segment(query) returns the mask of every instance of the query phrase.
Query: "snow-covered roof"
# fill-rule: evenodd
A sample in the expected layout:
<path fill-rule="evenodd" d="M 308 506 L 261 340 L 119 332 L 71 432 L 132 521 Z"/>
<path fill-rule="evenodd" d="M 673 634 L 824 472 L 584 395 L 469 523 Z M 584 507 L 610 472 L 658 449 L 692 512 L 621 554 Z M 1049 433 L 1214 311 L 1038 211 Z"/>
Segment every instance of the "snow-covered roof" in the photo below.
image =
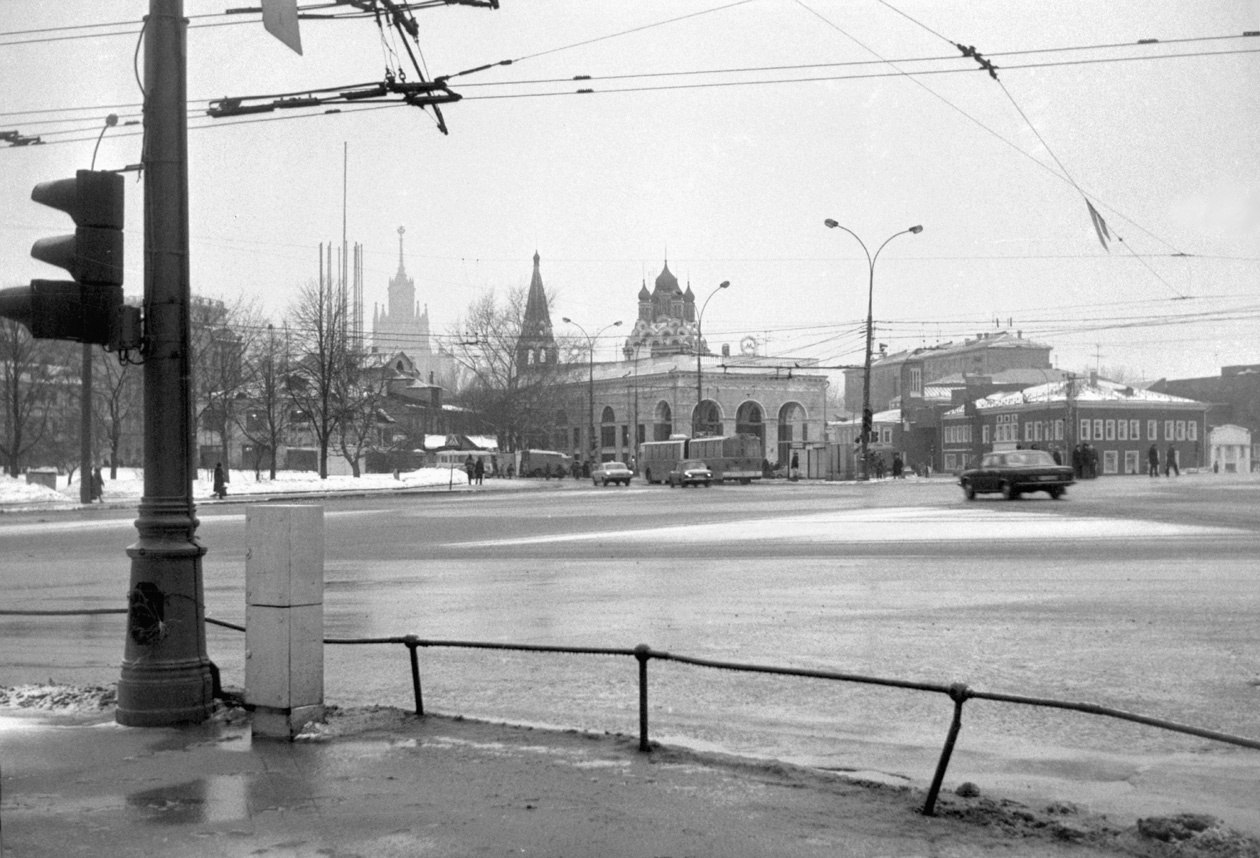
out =
<path fill-rule="evenodd" d="M 980 411 L 1004 409 L 1032 404 L 1042 405 L 1067 400 L 1069 385 L 1075 385 L 1071 398 L 1076 404 L 1089 403 L 1128 403 L 1173 406 L 1192 406 L 1201 404 L 1193 400 L 1157 392 L 1099 378 L 1092 382 L 1075 379 L 1065 379 L 1022 389 L 1018 391 L 993 394 L 976 401 L 975 408 Z M 964 407 L 960 406 L 947 412 L 945 416 L 958 416 L 964 413 Z"/>

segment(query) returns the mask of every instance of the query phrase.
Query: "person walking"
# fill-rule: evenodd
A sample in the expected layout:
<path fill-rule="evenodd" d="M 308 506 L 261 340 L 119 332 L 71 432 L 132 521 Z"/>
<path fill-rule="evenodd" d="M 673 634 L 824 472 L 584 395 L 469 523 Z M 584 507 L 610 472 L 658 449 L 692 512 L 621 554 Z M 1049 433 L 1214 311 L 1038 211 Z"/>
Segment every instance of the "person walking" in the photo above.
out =
<path fill-rule="evenodd" d="M 475 485 L 482 485 L 484 480 L 485 468 L 484 459 L 479 457 L 476 461 L 474 467 Z"/>
<path fill-rule="evenodd" d="M 92 501 L 100 500 L 103 504 L 103 485 L 104 481 L 102 471 L 100 466 L 96 466 L 93 471 L 91 477 L 90 497 Z"/>
<path fill-rule="evenodd" d="M 466 475 L 468 484 L 471 485 L 474 483 L 475 475 L 475 466 L 473 458 L 469 453 L 464 462 L 464 468 Z"/>
<path fill-rule="evenodd" d="M 1156 444 L 1152 443 L 1148 450 L 1148 472 L 1150 477 L 1157 477 L 1159 474 L 1159 453 Z"/>
<path fill-rule="evenodd" d="M 226 489 L 227 477 L 220 461 L 215 464 L 213 474 L 213 495 L 219 499 L 224 499 L 227 493 Z"/>
<path fill-rule="evenodd" d="M 797 452 L 794 451 L 791 456 L 790 463 L 789 479 L 796 482 L 799 478 L 799 460 Z"/>
<path fill-rule="evenodd" d="M 1177 460 L 1177 451 L 1174 445 L 1170 444 L 1166 452 L 1165 461 L 1165 477 L 1175 475 L 1179 476 L 1179 468 Z"/>
<path fill-rule="evenodd" d="M 894 479 L 900 479 L 904 477 L 904 463 L 900 453 L 896 452 L 893 456 L 892 463 L 892 475 Z"/>

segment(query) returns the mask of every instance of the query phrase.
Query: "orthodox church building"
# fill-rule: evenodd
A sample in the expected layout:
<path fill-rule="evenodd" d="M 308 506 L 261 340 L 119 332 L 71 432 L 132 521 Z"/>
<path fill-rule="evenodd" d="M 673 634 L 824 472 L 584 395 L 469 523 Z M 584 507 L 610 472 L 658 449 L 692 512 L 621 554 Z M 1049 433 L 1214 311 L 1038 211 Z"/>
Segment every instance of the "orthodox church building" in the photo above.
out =
<path fill-rule="evenodd" d="M 656 278 L 653 291 L 649 293 L 645 280 L 638 294 L 638 317 L 623 350 L 627 360 L 632 359 L 635 353 L 641 349 L 652 356 L 687 354 L 696 354 L 699 334 L 694 294 L 689 283 L 684 293 L 680 288 L 678 278 L 669 270 L 667 259 L 662 270 Z M 699 353 L 708 354 L 707 345 L 700 342 Z"/>
<path fill-rule="evenodd" d="M 635 324 L 621 349 L 621 360 L 598 361 L 593 353 L 562 368 L 554 420 L 548 434 L 548 446 L 583 462 L 621 460 L 634 467 L 640 444 L 681 434 L 692 436 L 751 434 L 760 438 L 769 464 L 786 464 L 796 452 L 803 468 L 823 454 L 827 379 L 812 359 L 758 355 L 750 347 L 733 354 L 727 344 L 715 355 L 701 336 L 699 315 L 691 288 L 682 289 L 666 261 L 650 293 L 644 281 L 637 295 Z M 536 255 L 534 272 L 517 357 L 518 368 L 559 361 Z M 608 325 L 605 319 L 581 320 L 592 331 Z"/>

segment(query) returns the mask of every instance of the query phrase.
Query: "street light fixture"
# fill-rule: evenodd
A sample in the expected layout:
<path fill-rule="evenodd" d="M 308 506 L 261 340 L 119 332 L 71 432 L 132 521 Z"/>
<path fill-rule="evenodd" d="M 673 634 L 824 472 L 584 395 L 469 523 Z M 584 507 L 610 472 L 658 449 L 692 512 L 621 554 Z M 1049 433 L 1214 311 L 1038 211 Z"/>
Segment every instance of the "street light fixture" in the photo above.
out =
<path fill-rule="evenodd" d="M 701 364 L 702 346 L 702 317 L 708 303 L 717 292 L 730 286 L 729 281 L 722 281 L 708 296 L 702 305 L 697 317 L 696 357 L 697 371 L 697 397 L 695 417 L 693 421 L 693 435 L 699 435 L 700 421 L 700 409 L 703 401 L 702 386 L 702 368 Z"/>
<path fill-rule="evenodd" d="M 873 337 L 873 289 L 875 265 L 880 253 L 887 244 L 900 235 L 921 233 L 923 229 L 922 225 L 915 225 L 892 235 L 882 243 L 872 257 L 863 240 L 854 232 L 833 219 L 824 219 L 825 227 L 842 229 L 856 239 L 866 255 L 868 262 L 869 277 L 868 286 L 868 310 L 866 328 L 861 436 L 861 481 L 869 481 L 869 437 L 873 427 L 873 417 L 870 400 L 870 383 Z"/>
<path fill-rule="evenodd" d="M 594 335 L 589 335 L 583 327 L 568 317 L 562 317 L 562 321 L 575 327 L 580 331 L 587 341 L 588 345 L 588 424 L 590 451 L 588 455 L 588 461 L 593 461 L 598 446 L 595 439 L 593 367 L 593 343 L 602 333 L 610 328 L 620 326 L 623 322 L 619 320 L 598 330 Z"/>

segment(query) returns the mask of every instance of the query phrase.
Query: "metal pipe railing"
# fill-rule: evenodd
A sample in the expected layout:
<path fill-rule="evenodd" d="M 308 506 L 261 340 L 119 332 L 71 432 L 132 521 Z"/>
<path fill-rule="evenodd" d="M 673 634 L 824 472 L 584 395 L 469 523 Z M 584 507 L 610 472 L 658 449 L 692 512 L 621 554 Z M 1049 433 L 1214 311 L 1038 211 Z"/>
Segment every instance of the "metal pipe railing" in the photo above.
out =
<path fill-rule="evenodd" d="M 648 662 L 653 659 L 721 670 L 848 682 L 948 695 L 954 704 L 952 719 L 922 811 L 924 815 L 934 815 L 937 798 L 961 728 L 963 704 L 970 699 L 1052 708 L 1118 719 L 1260 751 L 1260 741 L 1094 704 L 972 690 L 962 683 L 945 684 L 896 679 L 843 672 L 722 661 L 653 650 L 644 643 L 631 648 L 562 646 L 419 638 L 414 635 L 366 638 L 324 638 L 323 643 L 331 645 L 360 645 L 401 644 L 408 648 L 416 716 L 424 716 L 418 648 L 454 648 L 576 655 L 633 656 L 638 663 L 639 731 L 639 751 L 649 753 Z M 126 613 L 126 609 L 95 609 L 75 611 L 26 611 L 0 610 L 0 615 L 58 616 Z M 244 632 L 243 626 L 207 617 L 206 623 Z"/>

